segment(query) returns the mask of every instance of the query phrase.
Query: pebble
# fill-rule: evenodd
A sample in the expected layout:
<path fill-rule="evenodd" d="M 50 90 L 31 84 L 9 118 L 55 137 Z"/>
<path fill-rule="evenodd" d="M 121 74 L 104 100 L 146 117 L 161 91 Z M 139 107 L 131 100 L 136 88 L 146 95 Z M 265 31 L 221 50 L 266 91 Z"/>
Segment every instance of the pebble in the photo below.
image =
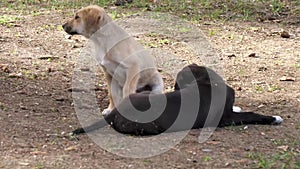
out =
<path fill-rule="evenodd" d="M 260 108 L 264 107 L 264 105 L 262 104 L 257 107 Z"/>
<path fill-rule="evenodd" d="M 281 33 L 280 31 L 280 36 L 283 38 L 290 38 L 290 34 L 286 31 L 282 31 Z"/>
<path fill-rule="evenodd" d="M 253 151 L 254 149 L 254 147 L 252 146 L 247 146 L 243 149 L 246 151 Z"/>
<path fill-rule="evenodd" d="M 65 100 L 63 97 L 59 97 L 54 100 L 59 101 L 61 102 Z"/>
<path fill-rule="evenodd" d="M 257 53 L 252 53 L 248 55 L 248 57 L 252 57 L 256 58 L 259 57 L 255 54 Z"/>
<path fill-rule="evenodd" d="M 230 58 L 235 57 L 237 56 L 234 54 L 232 54 L 227 56 Z"/>
<path fill-rule="evenodd" d="M 210 149 L 202 149 L 203 152 L 212 152 L 212 150 Z"/>

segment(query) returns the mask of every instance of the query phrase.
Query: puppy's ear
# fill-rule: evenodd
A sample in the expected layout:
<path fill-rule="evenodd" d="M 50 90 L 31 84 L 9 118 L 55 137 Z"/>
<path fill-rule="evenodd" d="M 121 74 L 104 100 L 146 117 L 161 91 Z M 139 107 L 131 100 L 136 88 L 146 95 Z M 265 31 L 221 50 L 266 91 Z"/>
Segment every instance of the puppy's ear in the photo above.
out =
<path fill-rule="evenodd" d="M 100 10 L 98 13 L 97 18 L 97 25 L 102 26 L 106 24 L 111 21 L 113 20 L 109 17 L 109 16 L 104 10 Z"/>
<path fill-rule="evenodd" d="M 105 23 L 105 18 L 104 20 L 105 15 L 102 15 L 104 14 L 100 12 L 97 19 L 97 24 L 103 26 Z"/>
<path fill-rule="evenodd" d="M 102 24 L 100 23 L 101 21 L 103 16 L 100 14 L 99 13 L 97 20 L 97 25 L 98 25 Z"/>

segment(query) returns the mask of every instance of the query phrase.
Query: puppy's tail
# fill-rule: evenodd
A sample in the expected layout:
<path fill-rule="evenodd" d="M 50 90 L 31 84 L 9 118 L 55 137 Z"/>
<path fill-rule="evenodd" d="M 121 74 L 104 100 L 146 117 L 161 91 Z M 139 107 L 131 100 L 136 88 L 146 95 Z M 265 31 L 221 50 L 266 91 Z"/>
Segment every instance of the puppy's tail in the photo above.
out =
<path fill-rule="evenodd" d="M 229 115 L 231 116 L 222 122 L 224 122 L 223 124 L 227 126 L 230 125 L 234 124 L 235 125 L 252 124 L 271 125 L 278 125 L 282 123 L 283 119 L 279 116 L 268 116 L 255 113 L 251 112 L 241 112 L 239 113 L 233 112 Z"/>
<path fill-rule="evenodd" d="M 77 135 L 85 133 L 91 132 L 98 129 L 102 128 L 108 125 L 108 124 L 105 119 L 100 119 L 100 120 L 94 123 L 89 126 L 81 128 L 75 129 L 77 130 L 72 131 L 72 135 Z"/>

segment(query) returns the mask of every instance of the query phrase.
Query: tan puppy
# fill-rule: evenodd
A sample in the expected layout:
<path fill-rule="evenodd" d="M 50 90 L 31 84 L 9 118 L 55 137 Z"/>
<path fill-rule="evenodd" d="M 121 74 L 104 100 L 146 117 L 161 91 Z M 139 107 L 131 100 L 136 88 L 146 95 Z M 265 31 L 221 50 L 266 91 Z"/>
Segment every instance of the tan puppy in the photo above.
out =
<path fill-rule="evenodd" d="M 108 85 L 109 96 L 110 102 L 108 108 L 103 111 L 102 114 L 107 114 L 119 104 L 122 100 L 124 98 L 133 93 L 141 91 L 148 90 L 154 93 L 163 93 L 163 80 L 155 65 L 154 59 L 152 57 L 145 49 L 121 28 L 117 26 L 107 14 L 104 9 L 97 6 L 89 6 L 77 11 L 74 18 L 73 18 L 63 25 L 64 30 L 71 35 L 77 34 L 85 36 L 87 38 L 91 39 L 95 47 L 94 52 L 96 58 L 103 68 L 104 72 L 105 72 Z"/>

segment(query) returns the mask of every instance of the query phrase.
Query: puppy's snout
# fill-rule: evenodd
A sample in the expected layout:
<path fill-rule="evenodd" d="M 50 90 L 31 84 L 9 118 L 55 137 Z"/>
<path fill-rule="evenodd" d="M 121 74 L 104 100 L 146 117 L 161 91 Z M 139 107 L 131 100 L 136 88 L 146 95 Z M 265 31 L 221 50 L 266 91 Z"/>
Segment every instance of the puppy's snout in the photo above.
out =
<path fill-rule="evenodd" d="M 67 23 L 66 23 L 62 25 L 63 29 L 68 33 L 70 32 L 72 28 L 70 26 L 69 27 Z"/>
<path fill-rule="evenodd" d="M 78 34 L 76 30 L 74 30 L 73 24 L 68 22 L 62 25 L 62 26 L 65 32 L 71 35 L 73 35 Z"/>

